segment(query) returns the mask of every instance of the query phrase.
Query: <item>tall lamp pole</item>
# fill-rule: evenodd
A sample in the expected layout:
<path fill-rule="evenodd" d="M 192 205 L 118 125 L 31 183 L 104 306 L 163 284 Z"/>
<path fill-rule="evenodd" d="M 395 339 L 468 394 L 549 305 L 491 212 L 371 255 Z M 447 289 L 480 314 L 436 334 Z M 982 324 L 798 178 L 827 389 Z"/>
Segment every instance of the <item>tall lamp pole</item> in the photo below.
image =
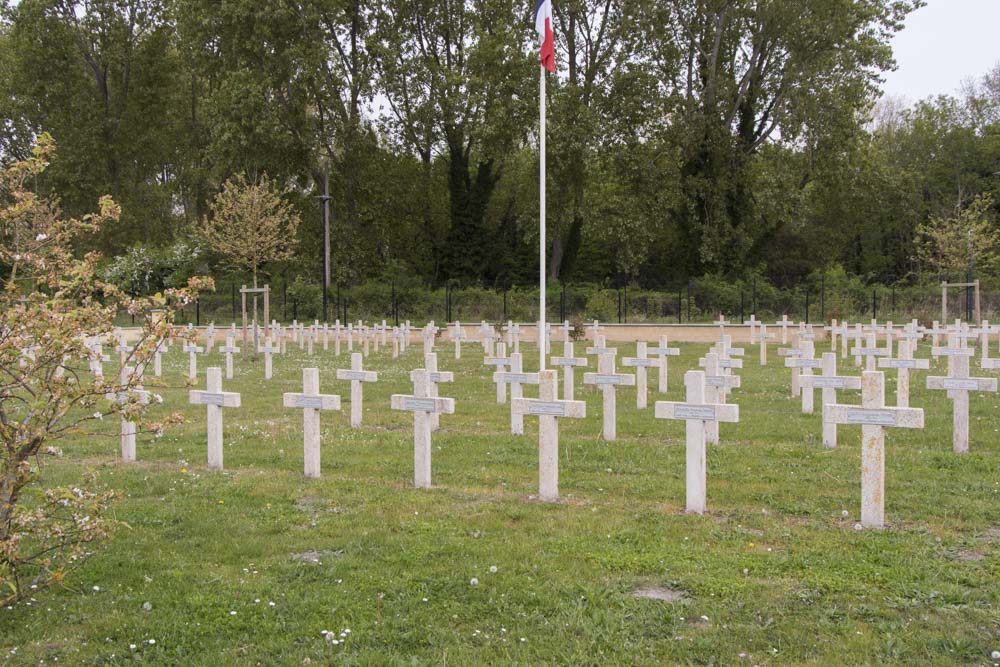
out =
<path fill-rule="evenodd" d="M 321 194 L 316 198 L 320 200 L 321 221 L 323 228 L 323 274 L 322 307 L 324 323 L 328 318 L 328 294 L 330 282 L 330 249 L 329 184 L 329 166 L 324 164 Z"/>

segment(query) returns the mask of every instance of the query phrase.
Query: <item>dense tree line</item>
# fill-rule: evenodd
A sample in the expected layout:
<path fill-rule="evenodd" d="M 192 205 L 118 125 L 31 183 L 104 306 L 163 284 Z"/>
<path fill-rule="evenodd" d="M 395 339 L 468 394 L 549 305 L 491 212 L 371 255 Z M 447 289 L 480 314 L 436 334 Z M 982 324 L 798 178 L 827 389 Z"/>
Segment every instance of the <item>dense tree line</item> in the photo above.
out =
<path fill-rule="evenodd" d="M 447 281 L 490 286 L 537 279 L 537 66 L 531 10 L 527 0 L 288 0 L 275 2 L 172 0 L 9 0 L 0 23 L 0 160 L 24 157 L 38 132 L 49 131 L 60 152 L 38 187 L 58 194 L 68 215 L 89 210 L 102 193 L 120 201 L 124 223 L 94 241 L 108 255 L 151 254 L 222 272 L 210 248 L 180 254 L 169 249 L 189 242 L 229 177 L 267 178 L 284 188 L 302 218 L 296 258 L 267 268 L 318 283 L 321 275 L 320 195 L 329 195 L 334 229 L 333 272 L 341 285 L 393 275 L 439 285 Z M 549 265 L 552 279 L 672 286 L 704 273 L 735 277 L 758 274 L 787 285 L 831 264 L 876 281 L 904 281 L 950 267 L 922 249 L 930 221 L 961 220 L 971 206 L 988 227 L 996 224 L 1000 163 L 1000 68 L 956 96 L 925 100 L 912 106 L 878 99 L 879 75 L 893 65 L 889 39 L 920 0 L 567 0 L 554 3 L 559 74 L 549 80 Z"/>

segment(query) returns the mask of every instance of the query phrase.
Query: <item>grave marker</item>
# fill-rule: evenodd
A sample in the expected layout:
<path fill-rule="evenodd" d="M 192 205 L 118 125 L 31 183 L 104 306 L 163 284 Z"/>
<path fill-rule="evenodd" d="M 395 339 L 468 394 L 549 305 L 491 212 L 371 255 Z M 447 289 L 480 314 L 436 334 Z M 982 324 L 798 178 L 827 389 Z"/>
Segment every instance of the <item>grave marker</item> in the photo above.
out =
<path fill-rule="evenodd" d="M 522 421 L 525 414 L 539 417 L 539 499 L 550 502 L 558 500 L 558 418 L 584 418 L 586 414 L 586 403 L 582 401 L 558 400 L 557 373 L 553 370 L 544 370 L 537 374 L 539 378 L 539 399 L 516 398 L 511 401 L 512 412 L 518 414 Z"/>
<path fill-rule="evenodd" d="M 953 405 L 953 450 L 957 453 L 967 453 L 969 448 L 969 392 L 998 392 L 998 383 L 996 378 L 984 378 L 970 377 L 969 360 L 973 352 L 967 349 L 966 354 L 948 354 L 948 377 L 931 376 L 927 377 L 927 388 L 931 390 L 945 390 Z"/>
<path fill-rule="evenodd" d="M 833 404 L 824 406 L 824 422 L 839 424 L 861 424 L 862 436 L 861 525 L 866 528 L 884 528 L 885 491 L 884 486 L 885 449 L 885 427 L 912 428 L 924 428 L 924 414 L 922 409 L 885 407 L 884 374 L 878 371 L 865 371 L 862 375 L 862 406 Z"/>
<path fill-rule="evenodd" d="M 303 391 L 299 393 L 283 393 L 283 407 L 303 409 L 304 477 L 319 478 L 321 473 L 320 410 L 341 410 L 340 397 L 336 395 L 319 394 L 319 372 L 317 368 L 303 368 Z"/>
<path fill-rule="evenodd" d="M 667 393 L 668 389 L 668 356 L 680 356 L 680 349 L 669 347 L 667 335 L 660 335 L 658 346 L 648 349 L 647 352 L 661 360 L 658 369 L 658 389 L 659 393 Z"/>
<path fill-rule="evenodd" d="M 521 354 L 516 352 L 510 355 L 510 372 L 499 371 L 494 373 L 493 378 L 494 382 L 510 384 L 511 408 L 511 433 L 517 435 L 523 435 L 523 414 L 513 410 L 513 402 L 523 397 L 523 384 L 539 384 L 539 373 L 523 373 L 522 358 Z"/>
<path fill-rule="evenodd" d="M 232 337 L 227 337 L 225 345 L 219 351 L 225 354 L 225 375 L 226 379 L 233 379 L 233 354 L 241 352 L 241 348 L 235 347 L 235 339 Z"/>
<path fill-rule="evenodd" d="M 615 357 L 617 350 L 605 347 L 604 337 L 599 335 L 595 348 L 588 348 L 587 354 L 598 354 L 598 373 L 584 373 L 584 384 L 590 384 L 602 387 L 603 401 L 603 436 L 605 440 L 613 442 L 616 438 L 616 387 L 620 385 L 629 386 L 635 386 L 635 376 L 630 374 L 620 374 L 615 372 Z"/>
<path fill-rule="evenodd" d="M 825 415 L 826 407 L 837 402 L 837 390 L 861 390 L 861 378 L 856 376 L 838 376 L 836 366 L 836 352 L 822 354 L 822 375 L 818 376 L 811 375 L 803 378 L 803 389 L 808 390 L 818 388 L 822 390 L 821 399 L 821 415 Z M 822 429 L 822 441 L 825 446 L 832 448 L 837 447 L 837 424 L 828 422 L 824 419 Z"/>
<path fill-rule="evenodd" d="M 636 404 L 638 409 L 645 409 L 647 406 L 647 368 L 654 368 L 660 366 L 661 359 L 647 357 L 647 343 L 643 341 L 638 341 L 637 346 L 636 358 L 623 358 L 622 365 L 626 367 L 632 367 L 636 368 L 636 381 L 637 393 Z"/>
<path fill-rule="evenodd" d="M 351 381 L 351 399 L 350 424 L 352 428 L 361 427 L 363 414 L 363 384 L 367 382 L 377 382 L 377 372 L 363 370 L 363 358 L 361 353 L 351 353 L 351 370 L 336 369 L 336 379 Z"/>
<path fill-rule="evenodd" d="M 682 403 L 661 401 L 655 403 L 655 417 L 659 419 L 682 420 L 686 422 L 686 512 L 702 514 L 706 511 L 707 501 L 706 429 L 707 424 L 715 424 L 716 430 L 720 421 L 734 423 L 739 421 L 739 407 L 735 405 L 721 404 L 714 404 L 708 401 L 706 395 L 706 372 L 693 370 L 685 373 L 684 380 L 686 391 L 686 401 Z"/>
<path fill-rule="evenodd" d="M 194 390 L 189 391 L 189 403 L 197 405 L 205 405 L 207 413 L 207 461 L 209 469 L 223 470 L 223 408 L 238 408 L 241 404 L 241 397 L 239 393 L 222 391 L 222 370 L 217 367 L 208 367 L 206 374 L 206 391 Z"/>
<path fill-rule="evenodd" d="M 443 413 L 454 414 L 454 398 L 431 397 L 429 387 L 429 372 L 425 369 L 417 369 L 409 373 L 415 389 L 412 395 L 392 395 L 390 399 L 391 409 L 414 412 L 414 484 L 416 488 L 431 488 L 431 415 Z"/>

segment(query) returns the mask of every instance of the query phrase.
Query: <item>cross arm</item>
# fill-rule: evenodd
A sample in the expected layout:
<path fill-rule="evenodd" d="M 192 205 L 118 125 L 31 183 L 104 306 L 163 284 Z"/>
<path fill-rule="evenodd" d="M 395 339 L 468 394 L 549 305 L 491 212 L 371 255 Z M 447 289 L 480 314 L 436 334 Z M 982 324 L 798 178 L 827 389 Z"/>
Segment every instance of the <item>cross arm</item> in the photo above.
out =
<path fill-rule="evenodd" d="M 341 410 L 340 395 L 327 395 L 323 394 L 315 395 L 307 395 L 299 393 L 283 393 L 283 406 L 287 408 L 310 408 L 322 410 Z"/>
<path fill-rule="evenodd" d="M 924 428 L 924 410 L 919 408 L 902 408 L 894 407 L 872 408 L 864 408 L 856 406 L 835 404 L 826 404 L 823 410 L 823 422 L 831 424 L 854 424 L 904 428 Z"/>
<path fill-rule="evenodd" d="M 403 395 L 393 394 L 390 398 L 390 409 L 415 412 L 433 413 L 454 414 L 455 403 L 453 398 L 437 397 L 415 397 L 411 395 Z"/>
<path fill-rule="evenodd" d="M 712 422 L 725 422 L 734 423 L 739 421 L 739 406 L 730 404 L 694 404 L 681 402 L 659 401 L 655 403 L 655 418 L 674 420 L 696 420 Z"/>
<path fill-rule="evenodd" d="M 568 418 L 586 418 L 586 403 L 582 401 L 571 401 L 561 400 L 547 401 L 536 399 L 521 398 L 512 400 L 511 407 L 514 414 L 541 416 L 552 416 Z"/>

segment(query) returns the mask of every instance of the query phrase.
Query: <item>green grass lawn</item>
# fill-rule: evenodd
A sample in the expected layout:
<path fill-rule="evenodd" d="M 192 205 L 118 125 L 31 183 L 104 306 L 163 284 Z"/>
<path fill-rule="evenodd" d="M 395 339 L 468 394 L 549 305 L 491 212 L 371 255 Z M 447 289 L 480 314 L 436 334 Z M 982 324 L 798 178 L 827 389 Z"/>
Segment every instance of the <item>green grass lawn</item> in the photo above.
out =
<path fill-rule="evenodd" d="M 926 372 L 912 373 L 911 405 L 926 409 L 926 430 L 887 432 L 886 531 L 855 531 L 860 511 L 860 427 L 841 427 L 839 449 L 822 447 L 820 415 L 804 416 L 788 392 L 789 374 L 772 350 L 769 367 L 759 368 L 755 348 L 748 347 L 741 389 L 731 396 L 741 407 L 741 423 L 722 425 L 722 444 L 708 448 L 708 515 L 684 515 L 684 423 L 654 420 L 652 406 L 636 411 L 634 389 L 619 390 L 618 442 L 601 441 L 601 396 L 577 378 L 577 398 L 588 401 L 588 417 L 560 422 L 560 504 L 537 503 L 537 420 L 527 417 L 525 436 L 509 436 L 509 405 L 499 405 L 479 347 L 469 344 L 457 363 L 450 344 L 440 344 L 439 367 L 457 375 L 440 393 L 456 398 L 456 415 L 445 415 L 433 440 L 433 490 L 413 490 L 412 414 L 388 410 L 390 393 L 410 393 L 408 370 L 423 365 L 419 344 L 395 361 L 385 349 L 365 360 L 380 382 L 365 387 L 365 425 L 352 431 L 345 413 L 323 413 L 323 479 L 302 478 L 301 411 L 281 408 L 281 392 L 301 390 L 301 367 L 318 366 L 322 392 L 350 396 L 348 383 L 334 381 L 334 368 L 349 368 L 349 357 L 298 352 L 276 358 L 274 380 L 263 381 L 263 362 L 241 364 L 223 389 L 242 392 L 243 407 L 225 411 L 225 473 L 206 471 L 204 408 L 187 405 L 186 357 L 176 345 L 164 359 L 164 410 L 183 409 L 190 421 L 159 439 L 140 435 L 137 465 L 117 465 L 117 422 L 101 423 L 108 434 L 63 442 L 64 457 L 44 460 L 44 484 L 76 484 L 93 468 L 102 486 L 120 492 L 113 513 L 125 524 L 70 581 L 73 590 L 51 590 L 11 609 L 0 609 L 0 661 L 11 664 L 117 664 L 135 661 L 163 665 L 440 664 L 746 664 L 990 664 L 1000 644 L 1000 396 L 973 395 L 970 454 L 951 453 L 951 407 L 944 393 L 924 390 Z M 683 356 L 671 359 L 669 400 L 683 400 L 683 371 L 694 367 L 706 345 L 682 345 Z M 636 598 L 634 591 L 657 586 L 674 601 Z M 225 366 L 220 353 L 199 358 L 202 385 L 206 365 Z M 538 363 L 534 345 L 524 346 L 528 371 Z M 859 392 L 844 392 L 840 402 L 860 403 Z M 894 371 L 886 392 L 894 400 Z"/>

